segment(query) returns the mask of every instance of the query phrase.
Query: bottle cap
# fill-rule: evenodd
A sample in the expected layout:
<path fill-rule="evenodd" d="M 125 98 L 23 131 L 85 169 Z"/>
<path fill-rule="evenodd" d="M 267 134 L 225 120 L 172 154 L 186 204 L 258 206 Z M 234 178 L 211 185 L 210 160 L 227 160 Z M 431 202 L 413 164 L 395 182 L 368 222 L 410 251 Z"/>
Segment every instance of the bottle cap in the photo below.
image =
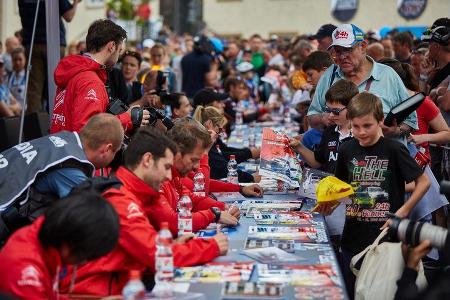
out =
<path fill-rule="evenodd" d="M 230 160 L 233 159 L 235 159 L 235 155 L 230 155 Z"/>
<path fill-rule="evenodd" d="M 160 227 L 162 229 L 168 229 L 169 227 L 169 226 L 168 222 L 161 222 Z"/>
<path fill-rule="evenodd" d="M 141 277 L 141 271 L 139 270 L 131 270 L 129 274 L 130 279 L 139 279 L 140 281 Z"/>

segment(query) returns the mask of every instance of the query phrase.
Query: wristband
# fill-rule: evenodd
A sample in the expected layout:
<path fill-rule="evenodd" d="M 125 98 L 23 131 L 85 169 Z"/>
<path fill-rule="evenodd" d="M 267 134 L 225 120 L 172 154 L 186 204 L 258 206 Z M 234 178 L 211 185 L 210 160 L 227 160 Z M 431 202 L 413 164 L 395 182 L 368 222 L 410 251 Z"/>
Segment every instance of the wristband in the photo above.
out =
<path fill-rule="evenodd" d="M 219 208 L 215 207 L 211 207 L 210 209 L 213 213 L 215 216 L 215 223 L 218 223 L 220 219 L 221 215 L 221 212 Z"/>

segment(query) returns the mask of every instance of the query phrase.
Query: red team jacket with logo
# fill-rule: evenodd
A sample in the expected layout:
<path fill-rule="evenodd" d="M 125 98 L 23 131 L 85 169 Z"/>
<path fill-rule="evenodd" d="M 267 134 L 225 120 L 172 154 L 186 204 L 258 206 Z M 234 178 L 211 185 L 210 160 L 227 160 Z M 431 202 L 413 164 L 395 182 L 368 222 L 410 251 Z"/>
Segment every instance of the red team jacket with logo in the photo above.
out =
<path fill-rule="evenodd" d="M 212 207 L 217 207 L 224 211 L 225 207 L 225 204 L 208 197 L 202 197 L 194 196 L 191 191 L 182 184 L 180 175 L 174 167 L 172 169 L 172 180 L 165 182 L 162 186 L 160 193 L 160 197 L 157 202 L 146 203 L 145 209 L 150 221 L 154 227 L 158 229 L 161 222 L 165 221 L 169 222 L 169 228 L 175 237 L 178 233 L 178 216 L 177 209 L 179 198 L 183 191 L 187 191 L 191 199 L 193 207 L 192 210 L 192 228 L 194 232 L 206 228 L 209 224 L 214 222 L 215 218 L 214 213 L 209 209 Z"/>
<path fill-rule="evenodd" d="M 50 132 L 55 133 L 64 130 L 79 132 L 81 128 L 85 125 L 91 116 L 99 113 L 106 112 L 109 102 L 109 98 L 105 86 L 107 75 L 105 67 L 101 65 L 89 57 L 81 55 L 72 55 L 64 58 L 60 61 L 54 73 L 54 77 L 57 88 L 51 124 Z M 120 120 L 125 130 L 133 128 L 130 116 L 127 112 L 117 116 Z"/>
<path fill-rule="evenodd" d="M 122 289 L 128 280 L 130 270 L 140 270 L 149 269 L 154 274 L 155 268 L 156 237 L 157 232 L 144 213 L 144 203 L 155 202 L 160 194 L 152 189 L 130 171 L 121 166 L 116 173 L 117 177 L 123 184 L 119 189 L 113 188 L 102 194 L 115 208 L 120 218 L 120 235 L 119 242 L 115 249 L 108 255 L 79 267 L 76 274 L 76 281 L 72 293 L 102 295 L 113 295 L 121 294 Z M 179 267 L 203 264 L 212 260 L 220 254 L 218 246 L 214 239 L 193 239 L 183 244 L 177 244 L 173 245 L 174 266 Z M 69 293 L 70 280 L 69 276 L 61 284 L 61 291 Z"/>
<path fill-rule="evenodd" d="M 57 250 L 52 248 L 48 249 L 44 249 L 37 237 L 45 217 L 40 217 L 31 225 L 21 228 L 10 237 L 6 244 L 0 252 L 0 292 L 21 299 L 57 299 L 57 274 L 61 264 L 60 256 Z"/>

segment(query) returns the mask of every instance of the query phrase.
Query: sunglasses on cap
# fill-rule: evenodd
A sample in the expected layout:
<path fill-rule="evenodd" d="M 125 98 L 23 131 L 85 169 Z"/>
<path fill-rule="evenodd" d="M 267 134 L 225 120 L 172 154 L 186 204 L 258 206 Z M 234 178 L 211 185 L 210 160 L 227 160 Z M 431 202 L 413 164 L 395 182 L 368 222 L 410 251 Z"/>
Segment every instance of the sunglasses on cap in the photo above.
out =
<path fill-rule="evenodd" d="M 327 106 L 326 105 L 324 111 L 327 113 L 331 113 L 335 115 L 339 115 L 342 111 L 346 109 L 346 107 L 340 108 L 331 108 Z"/>
<path fill-rule="evenodd" d="M 126 56 L 131 56 L 137 59 L 140 65 L 141 61 L 142 63 L 142 58 L 140 54 L 137 52 L 129 50 L 127 50 L 123 53 L 122 57 L 122 61 Z"/>

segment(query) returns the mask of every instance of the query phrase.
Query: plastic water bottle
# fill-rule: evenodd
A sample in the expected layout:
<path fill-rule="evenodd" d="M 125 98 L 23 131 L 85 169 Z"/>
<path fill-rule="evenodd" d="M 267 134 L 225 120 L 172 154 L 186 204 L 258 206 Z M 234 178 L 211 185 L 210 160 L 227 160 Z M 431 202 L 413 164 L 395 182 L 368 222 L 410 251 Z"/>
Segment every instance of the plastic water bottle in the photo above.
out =
<path fill-rule="evenodd" d="M 227 181 L 230 183 L 238 184 L 237 161 L 236 163 L 235 155 L 230 155 L 230 158 L 227 167 L 228 168 Z"/>
<path fill-rule="evenodd" d="M 124 287 L 122 291 L 122 295 L 124 300 L 133 300 L 144 299 L 146 290 L 144 285 L 141 280 L 141 272 L 137 270 L 133 270 L 131 271 L 130 272 L 130 278 L 129 280 Z"/>
<path fill-rule="evenodd" d="M 204 197 L 206 196 L 205 189 L 205 178 L 202 172 L 198 171 L 197 171 L 194 176 L 193 181 L 194 185 L 193 194 L 197 196 Z"/>
<path fill-rule="evenodd" d="M 192 233 L 192 203 L 190 198 L 187 192 L 183 193 L 178 203 L 178 236 L 182 236 L 184 234 L 188 233 Z"/>
<path fill-rule="evenodd" d="M 173 285 L 174 269 L 172 247 L 172 236 L 169 227 L 168 222 L 161 222 L 161 228 L 156 239 L 156 246 L 157 248 L 155 258 L 155 267 L 156 271 L 155 278 L 155 287 L 152 292 L 158 297 L 161 298 L 173 297 Z"/>
<path fill-rule="evenodd" d="M 253 147 L 254 148 L 256 144 L 256 140 L 254 124 L 252 122 L 250 125 L 250 130 L 248 140 L 248 147 L 251 148 Z"/>

